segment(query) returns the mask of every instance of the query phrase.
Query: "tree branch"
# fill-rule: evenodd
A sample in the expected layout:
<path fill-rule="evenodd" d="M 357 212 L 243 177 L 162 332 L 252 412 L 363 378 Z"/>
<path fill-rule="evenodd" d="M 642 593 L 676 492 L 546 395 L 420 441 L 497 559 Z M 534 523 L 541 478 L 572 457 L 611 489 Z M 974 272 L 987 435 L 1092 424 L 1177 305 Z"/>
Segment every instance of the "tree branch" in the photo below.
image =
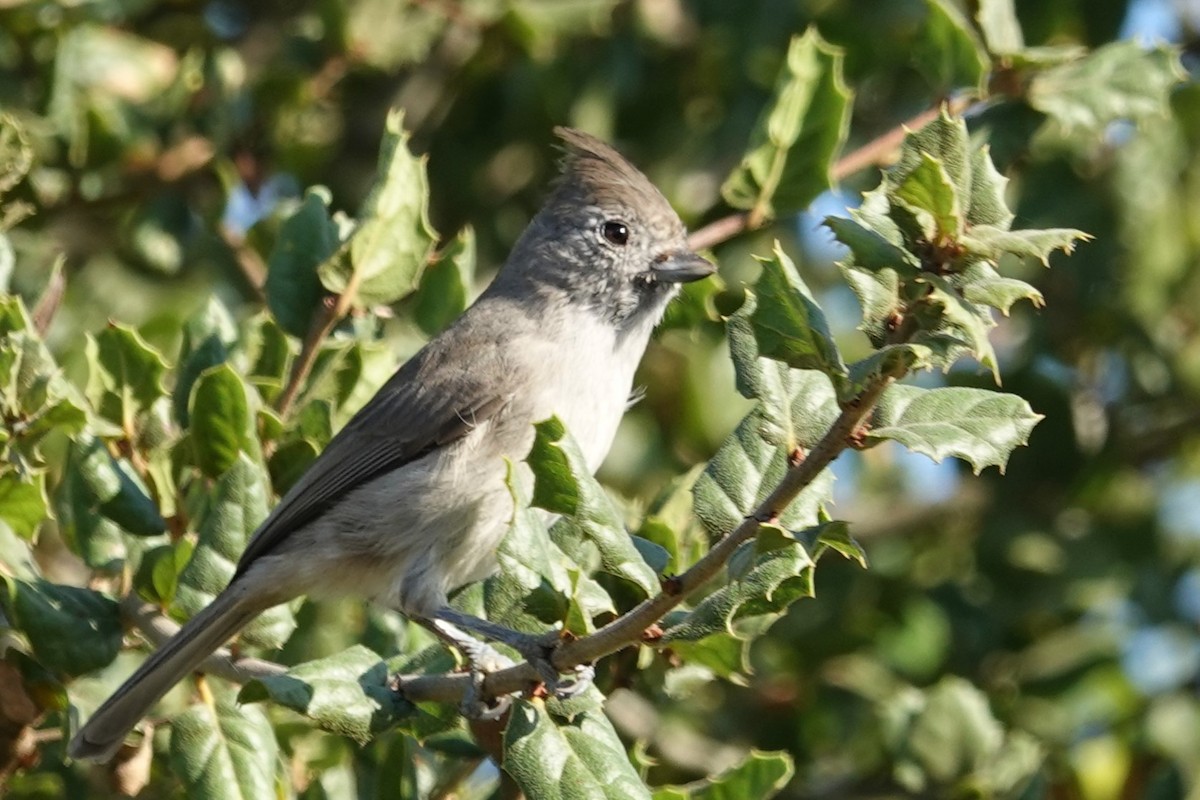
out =
<path fill-rule="evenodd" d="M 287 670 L 285 666 L 269 661 L 252 658 L 235 657 L 224 648 L 209 656 L 197 670 L 238 683 L 244 683 L 249 680 L 281 674 Z M 163 615 L 158 607 L 131 593 L 121 601 L 121 613 L 156 647 L 161 646 L 181 629 L 179 624 Z"/>
<path fill-rule="evenodd" d="M 642 641 L 644 632 L 717 574 L 737 549 L 756 534 L 761 523 L 773 520 L 848 446 L 850 437 L 864 422 L 893 378 L 885 376 L 868 385 L 859 396 L 845 405 L 840 415 L 803 461 L 790 469 L 769 496 L 736 528 L 727 534 L 687 571 L 668 582 L 661 592 L 592 634 L 572 641 L 565 641 L 553 652 L 554 667 L 565 672 Z M 467 675 L 438 675 L 434 676 L 402 676 L 399 680 L 401 691 L 411 701 L 452 701 L 460 698 L 467 685 Z M 487 675 L 483 689 L 493 696 L 519 691 L 538 681 L 536 673 L 527 663 Z"/>
<path fill-rule="evenodd" d="M 843 156 L 830 169 L 830 178 L 835 185 L 850 176 L 869 167 L 883 164 L 900 148 L 908 131 L 919 129 L 937 117 L 944 110 L 953 115 L 963 114 L 975 102 L 972 97 L 963 95 L 929 109 L 899 125 Z M 743 233 L 758 229 L 773 220 L 749 211 L 738 211 L 714 221 L 691 233 L 688 240 L 690 249 L 698 251 L 711 248 Z"/>
<path fill-rule="evenodd" d="M 282 418 L 286 416 L 295 400 L 316 359 L 322 344 L 327 336 L 349 312 L 355 299 L 360 281 L 360 273 L 355 271 L 342 294 L 327 298 L 320 313 L 315 317 L 298 357 L 293 363 L 287 384 L 276 402 L 276 409 Z"/>

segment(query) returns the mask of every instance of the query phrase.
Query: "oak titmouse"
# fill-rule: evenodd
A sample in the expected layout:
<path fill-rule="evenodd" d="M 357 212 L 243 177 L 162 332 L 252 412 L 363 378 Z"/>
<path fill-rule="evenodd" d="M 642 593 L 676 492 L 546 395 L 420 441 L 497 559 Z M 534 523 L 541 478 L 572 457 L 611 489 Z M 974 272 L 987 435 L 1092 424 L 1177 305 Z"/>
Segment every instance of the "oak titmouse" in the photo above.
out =
<path fill-rule="evenodd" d="M 688 250 L 683 223 L 651 182 L 610 147 L 581 131 L 556 129 L 566 146 L 560 179 L 488 289 L 462 316 L 408 361 L 348 423 L 254 533 L 227 588 L 157 651 L 97 710 L 69 744 L 74 758 L 108 759 L 154 703 L 261 611 L 297 597 L 366 596 L 425 624 L 455 643 L 464 643 L 461 627 L 507 642 L 502 627 L 472 618 L 447 607 L 447 594 L 455 588 L 488 575 L 495 568 L 495 551 L 514 509 L 505 481 L 507 461 L 523 460 L 532 444 L 535 422 L 557 415 L 574 435 L 592 472 L 606 456 L 630 394 L 634 373 L 652 331 L 680 284 L 710 275 L 712 264 Z"/>

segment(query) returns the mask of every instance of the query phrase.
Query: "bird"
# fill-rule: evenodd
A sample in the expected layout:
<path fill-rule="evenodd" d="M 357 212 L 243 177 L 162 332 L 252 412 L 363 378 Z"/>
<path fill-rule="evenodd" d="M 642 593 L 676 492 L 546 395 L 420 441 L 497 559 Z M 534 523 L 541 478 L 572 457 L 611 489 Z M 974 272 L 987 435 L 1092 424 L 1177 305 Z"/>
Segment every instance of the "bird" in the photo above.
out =
<path fill-rule="evenodd" d="M 447 598 L 454 589 L 489 576 L 496 567 L 496 550 L 515 509 L 506 471 L 528 455 L 538 422 L 556 415 L 575 437 L 588 469 L 594 473 L 610 448 L 633 387 L 634 375 L 653 331 L 682 284 L 710 276 L 716 267 L 688 246 L 686 227 L 664 196 L 646 176 L 608 144 L 580 130 L 555 127 L 562 154 L 558 179 L 488 287 L 458 318 L 411 357 L 343 427 L 251 536 L 228 586 L 157 650 L 96 710 L 70 741 L 68 752 L 74 759 L 108 761 L 128 734 L 162 696 L 262 611 L 298 597 L 363 596 L 428 627 L 472 661 L 482 661 L 488 647 L 469 633 L 513 646 L 531 661 L 537 658 L 537 639 L 451 608 Z M 547 663 L 539 663 L 539 674 L 556 673 Z"/>

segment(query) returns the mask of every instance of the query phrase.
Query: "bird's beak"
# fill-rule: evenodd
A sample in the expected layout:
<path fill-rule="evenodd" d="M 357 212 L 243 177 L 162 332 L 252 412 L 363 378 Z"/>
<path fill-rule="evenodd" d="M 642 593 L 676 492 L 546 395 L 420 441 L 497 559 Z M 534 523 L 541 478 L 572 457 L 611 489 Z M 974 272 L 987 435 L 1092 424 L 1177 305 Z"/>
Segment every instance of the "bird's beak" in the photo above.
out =
<path fill-rule="evenodd" d="M 672 253 L 667 253 L 657 258 L 651 269 L 651 273 L 655 279 L 667 283 L 685 283 L 695 281 L 707 277 L 715 272 L 716 267 L 706 259 L 689 251 L 680 251 Z"/>

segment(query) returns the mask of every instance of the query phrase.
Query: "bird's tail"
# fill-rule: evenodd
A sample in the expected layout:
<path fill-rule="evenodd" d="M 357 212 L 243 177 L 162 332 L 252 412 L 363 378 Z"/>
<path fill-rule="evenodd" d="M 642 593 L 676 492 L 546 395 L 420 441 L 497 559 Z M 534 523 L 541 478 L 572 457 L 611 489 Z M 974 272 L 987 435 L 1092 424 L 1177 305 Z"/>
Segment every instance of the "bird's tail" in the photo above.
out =
<path fill-rule="evenodd" d="M 71 758 L 106 762 L 115 754 L 127 734 L 168 691 L 222 645 L 264 608 L 263 604 L 234 583 L 214 599 L 212 603 L 192 618 L 170 639 L 149 657 L 125 683 L 98 708 L 70 742 L 68 752 Z"/>

